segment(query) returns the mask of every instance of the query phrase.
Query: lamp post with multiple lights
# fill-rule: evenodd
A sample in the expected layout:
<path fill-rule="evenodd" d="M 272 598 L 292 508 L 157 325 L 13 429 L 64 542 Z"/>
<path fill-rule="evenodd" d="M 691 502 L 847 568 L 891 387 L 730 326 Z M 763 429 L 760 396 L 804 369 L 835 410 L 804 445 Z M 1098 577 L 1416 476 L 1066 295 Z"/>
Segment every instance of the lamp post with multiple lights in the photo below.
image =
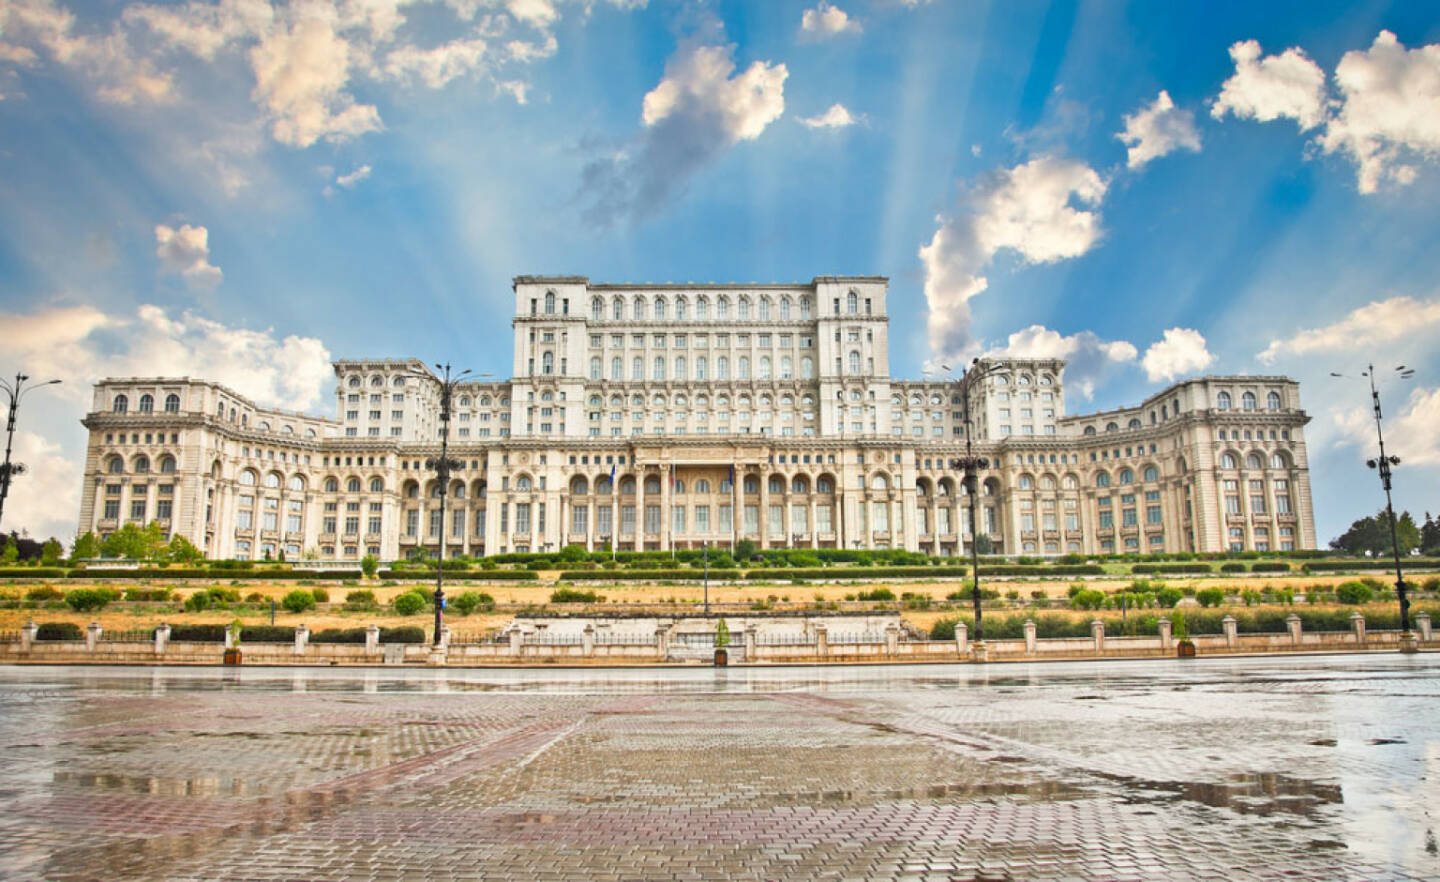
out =
<path fill-rule="evenodd" d="M 12 463 L 12 451 L 18 406 L 24 396 L 35 389 L 50 385 L 59 384 L 62 380 L 56 379 L 37 384 L 26 386 L 29 376 L 18 372 L 12 382 L 0 378 L 0 386 L 9 396 L 6 445 L 3 465 L 0 465 L 0 519 L 3 519 L 3 510 L 9 491 L 12 477 L 24 473 L 27 468 L 21 463 Z"/>
<path fill-rule="evenodd" d="M 961 393 L 966 449 L 964 457 L 950 459 L 949 466 L 963 472 L 963 482 L 968 494 L 971 526 L 970 549 L 972 568 L 972 599 L 975 624 L 974 657 L 982 661 L 986 656 L 983 632 L 983 616 L 979 583 L 979 555 L 978 551 L 979 523 L 977 500 L 979 494 L 978 471 L 990 467 L 989 459 L 975 455 L 973 444 L 973 428 L 971 418 L 971 394 L 974 384 L 997 370 L 997 365 L 982 362 L 976 357 L 956 382 Z M 941 364 L 940 368 L 948 380 L 952 376 L 950 364 Z"/>
<path fill-rule="evenodd" d="M 449 479 L 452 469 L 461 467 L 462 463 L 448 458 L 448 440 L 452 398 L 456 388 L 464 378 L 472 372 L 467 369 L 453 375 L 449 362 L 435 365 L 439 375 L 433 377 L 427 373 L 416 372 L 418 376 L 427 379 L 438 379 L 440 384 L 441 451 L 439 458 L 426 459 L 426 467 L 435 470 L 439 484 L 439 557 L 436 568 L 436 585 L 433 598 L 435 612 L 432 648 L 440 650 L 445 598 L 443 587 L 443 578 L 446 549 L 446 527 L 445 518 Z"/>
<path fill-rule="evenodd" d="M 1374 366 L 1370 364 L 1360 375 L 1368 380 L 1377 435 L 1379 457 L 1366 460 L 1367 466 L 1378 472 L 1386 498 L 1386 510 L 1392 542 L 1392 550 L 1396 576 L 1396 589 L 1399 606 L 1402 635 L 1402 650 L 1413 651 L 1416 645 L 1411 631 L 1407 585 L 1404 581 L 1398 540 L 1397 521 L 1392 502 L 1392 467 L 1400 464 L 1400 457 L 1386 454 L 1383 435 L 1381 406 Z M 1399 364 L 1388 377 L 1407 380 L 1414 376 L 1414 370 Z M 1348 378 L 1343 374 L 1331 372 L 1331 377 Z"/>

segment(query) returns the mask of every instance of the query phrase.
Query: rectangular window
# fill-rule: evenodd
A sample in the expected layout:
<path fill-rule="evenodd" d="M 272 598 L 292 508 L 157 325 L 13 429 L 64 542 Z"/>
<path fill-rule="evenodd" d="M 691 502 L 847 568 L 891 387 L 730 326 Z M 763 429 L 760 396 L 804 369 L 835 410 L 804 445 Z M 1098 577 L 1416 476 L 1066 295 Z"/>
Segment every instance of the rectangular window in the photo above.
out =
<path fill-rule="evenodd" d="M 743 508 L 743 521 L 742 528 L 745 533 L 759 533 L 759 509 L 758 505 L 747 504 Z"/>
<path fill-rule="evenodd" d="M 686 532 L 686 508 L 683 506 L 671 506 L 671 529 L 672 533 L 682 533 Z"/>
<path fill-rule="evenodd" d="M 951 525 L 951 510 L 948 508 L 941 508 L 937 510 L 937 522 L 938 532 L 943 535 L 947 535 L 952 533 Z"/>
<path fill-rule="evenodd" d="M 503 535 L 508 534 L 508 515 L 509 511 L 508 507 L 508 503 L 502 503 L 500 507 L 500 533 Z"/>
<path fill-rule="evenodd" d="M 777 505 L 773 504 L 768 506 L 767 513 L 767 525 L 769 534 L 773 537 L 783 536 L 785 532 L 784 513 L 784 509 L 783 505 Z"/>
<path fill-rule="evenodd" d="M 263 512 L 263 521 L 262 525 L 264 530 L 269 531 L 276 531 L 278 528 L 278 517 L 276 512 L 270 511 Z"/>
<path fill-rule="evenodd" d="M 599 535 L 608 537 L 613 535 L 613 508 L 609 505 L 597 506 L 597 531 Z"/>
<path fill-rule="evenodd" d="M 416 537 L 418 530 L 418 524 L 419 510 L 411 510 L 407 512 L 406 523 L 406 535 L 409 537 Z M 326 532 L 333 533 L 334 529 L 334 518 L 326 518 L 326 523 L 328 528 Z"/>
<path fill-rule="evenodd" d="M 434 538 L 438 538 L 441 532 L 440 512 L 437 510 L 429 512 L 427 536 Z M 347 524 L 352 519 L 347 518 Z"/>
<path fill-rule="evenodd" d="M 289 514 L 286 519 L 286 530 L 290 533 L 300 533 L 302 520 L 301 516 L 296 514 Z"/>
<path fill-rule="evenodd" d="M 1021 514 L 1021 528 L 1023 532 L 1033 532 L 1035 528 L 1034 514 L 1026 512 Z"/>
<path fill-rule="evenodd" d="M 1100 529 L 1109 529 L 1113 528 L 1113 512 L 1108 509 L 1103 509 L 1099 511 L 1098 521 Z"/>
<path fill-rule="evenodd" d="M 632 536 L 635 534 L 636 522 L 636 515 L 635 506 L 631 505 L 621 505 L 621 534 L 627 536 Z"/>
<path fill-rule="evenodd" d="M 648 534 L 659 534 L 661 526 L 661 510 L 659 505 L 646 505 L 644 513 L 645 519 L 645 532 Z"/>
<path fill-rule="evenodd" d="M 1136 509 L 1132 508 L 1124 508 L 1122 511 L 1122 525 L 1128 527 L 1136 526 L 1138 522 Z"/>
<path fill-rule="evenodd" d="M 345 533 L 348 535 L 354 535 L 359 533 L 359 517 L 347 517 L 345 520 Z"/>
<path fill-rule="evenodd" d="M 711 530 L 710 521 L 710 510 L 709 506 L 695 506 L 695 530 L 699 533 L 707 533 Z"/>
<path fill-rule="evenodd" d="M 586 534 L 588 531 L 588 516 L 589 510 L 588 506 L 582 505 L 572 507 L 572 513 L 571 534 Z"/>
<path fill-rule="evenodd" d="M 1162 523 L 1162 513 L 1161 506 L 1157 505 L 1148 505 L 1146 510 L 1147 512 L 1147 523 L 1153 525 L 1158 525 Z"/>
<path fill-rule="evenodd" d="M 171 519 L 172 515 L 172 501 L 168 499 L 162 499 L 157 501 L 156 518 L 163 521 Z"/>
<path fill-rule="evenodd" d="M 515 528 L 514 532 L 518 534 L 528 534 L 531 529 L 531 503 L 515 503 Z"/>
<path fill-rule="evenodd" d="M 720 504 L 717 509 L 717 517 L 716 526 L 717 530 L 727 532 L 733 530 L 734 524 L 733 505 L 729 504 Z"/>

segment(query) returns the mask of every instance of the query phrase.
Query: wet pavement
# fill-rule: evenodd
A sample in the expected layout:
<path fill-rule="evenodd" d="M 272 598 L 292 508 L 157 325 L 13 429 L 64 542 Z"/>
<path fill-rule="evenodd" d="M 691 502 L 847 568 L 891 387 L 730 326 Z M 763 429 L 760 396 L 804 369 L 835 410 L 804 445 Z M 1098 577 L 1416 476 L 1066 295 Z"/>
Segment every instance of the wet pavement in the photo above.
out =
<path fill-rule="evenodd" d="M 207 879 L 211 880 L 622 879 L 1440 878 L 1440 655 L 1428 654 L 979 666 L 484 671 L 0 667 L 0 879 Z"/>

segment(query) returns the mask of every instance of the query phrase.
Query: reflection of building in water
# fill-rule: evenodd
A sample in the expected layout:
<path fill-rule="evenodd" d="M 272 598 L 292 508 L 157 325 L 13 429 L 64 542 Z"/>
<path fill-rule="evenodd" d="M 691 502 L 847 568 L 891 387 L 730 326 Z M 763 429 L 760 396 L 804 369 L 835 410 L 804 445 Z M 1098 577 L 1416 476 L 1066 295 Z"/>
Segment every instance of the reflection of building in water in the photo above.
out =
<path fill-rule="evenodd" d="M 971 528 L 965 488 L 947 462 L 965 450 L 965 403 L 955 382 L 904 380 L 890 377 L 886 278 L 826 277 L 791 285 L 615 285 L 573 277 L 515 279 L 513 378 L 461 384 L 454 399 L 449 451 L 464 467 L 453 474 L 445 524 L 439 522 L 437 484 L 424 462 L 439 452 L 439 383 L 420 360 L 336 361 L 338 420 L 263 409 L 216 382 L 186 378 L 110 378 L 95 385 L 80 528 L 106 535 L 124 523 L 157 521 L 217 557 L 403 557 L 422 549 L 436 553 L 442 528 L 454 556 L 555 549 L 568 545 L 669 550 L 750 538 L 763 547 L 901 547 L 945 555 L 965 553 Z M 1030 554 L 1314 548 L 1315 538 L 1298 385 L 1285 377 L 1209 377 L 1179 382 L 1133 407 L 1083 416 L 1066 416 L 1062 360 L 1005 359 L 970 391 L 976 445 L 992 463 L 980 487 L 980 528 L 1003 554 Z"/>

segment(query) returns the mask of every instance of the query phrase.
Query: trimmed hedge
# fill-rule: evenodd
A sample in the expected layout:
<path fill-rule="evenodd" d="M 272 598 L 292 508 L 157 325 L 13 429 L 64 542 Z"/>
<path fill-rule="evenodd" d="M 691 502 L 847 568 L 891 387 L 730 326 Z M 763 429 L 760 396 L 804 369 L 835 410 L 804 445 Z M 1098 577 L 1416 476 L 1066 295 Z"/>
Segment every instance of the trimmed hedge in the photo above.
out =
<path fill-rule="evenodd" d="M 177 642 L 204 642 L 223 643 L 228 626 L 223 624 L 179 624 L 171 625 L 170 640 Z M 152 629 L 152 639 L 155 634 Z"/>
<path fill-rule="evenodd" d="M 1386 570 L 1395 568 L 1393 559 L 1366 559 L 1362 560 L 1320 560 L 1307 562 L 1303 566 L 1304 571 L 1309 572 L 1356 570 Z M 1402 560 L 1402 569 L 1423 569 L 1440 568 L 1440 559 L 1406 558 Z"/>
<path fill-rule="evenodd" d="M 1207 574 L 1213 572 L 1212 567 L 1206 563 L 1167 563 L 1146 564 L 1142 563 L 1133 565 L 1131 569 L 1132 574 L 1157 574 L 1161 573 L 1184 574 Z"/>
<path fill-rule="evenodd" d="M 1251 571 L 1256 573 L 1265 572 L 1290 572 L 1291 568 L 1289 564 L 1284 562 L 1257 562 L 1251 567 Z"/>
<path fill-rule="evenodd" d="M 703 580 L 706 573 L 702 570 L 685 570 L 668 569 L 664 570 L 583 570 L 565 571 L 560 574 L 561 581 L 616 581 Z M 734 570 L 712 570 L 709 577 L 713 580 L 720 580 L 741 578 Z"/>
<path fill-rule="evenodd" d="M 365 644 L 367 628 L 348 628 L 346 629 L 325 629 L 311 635 L 310 642 L 320 644 Z M 405 643 L 417 644 L 426 642 L 423 629 L 417 626 L 406 626 L 394 628 L 383 627 L 379 628 L 379 639 L 382 644 L 388 643 L 397 644 Z"/>
<path fill-rule="evenodd" d="M 447 566 L 444 577 L 445 581 L 536 581 L 540 577 L 536 571 L 495 569 L 491 570 L 451 570 Z M 382 579 L 419 579 L 433 582 L 435 575 L 434 569 L 428 570 L 380 570 L 377 576 Z"/>
<path fill-rule="evenodd" d="M 35 637 L 36 641 L 77 641 L 85 639 L 84 634 L 79 625 L 72 623 L 65 623 L 45 623 L 38 625 Z"/>
<path fill-rule="evenodd" d="M 354 571 L 296 570 L 267 569 L 261 570 L 237 570 L 218 568 L 172 568 L 157 568 L 70 570 L 66 577 L 72 579 L 159 579 L 269 580 L 282 581 L 316 579 L 358 579 L 360 574 Z"/>
<path fill-rule="evenodd" d="M 982 578 L 986 576 L 1024 576 L 1028 575 L 1041 576 L 1102 575 L 1106 572 L 1103 566 L 1096 564 L 1026 565 L 989 566 L 982 564 L 978 572 Z"/>
<path fill-rule="evenodd" d="M 261 625 L 242 626 L 241 633 L 241 643 L 249 642 L 262 643 L 294 643 L 296 627 Z M 172 629 L 172 640 L 174 638 Z"/>
<path fill-rule="evenodd" d="M 61 578 L 65 576 L 66 571 L 60 568 L 38 567 L 6 567 L 0 569 L 0 578 Z"/>
<path fill-rule="evenodd" d="M 831 567 L 815 569 L 752 570 L 746 572 L 744 578 L 750 580 L 794 579 L 859 580 L 912 577 L 929 578 L 950 576 L 961 577 L 968 575 L 970 571 L 965 567 L 913 567 L 853 566 L 849 567 Z"/>

